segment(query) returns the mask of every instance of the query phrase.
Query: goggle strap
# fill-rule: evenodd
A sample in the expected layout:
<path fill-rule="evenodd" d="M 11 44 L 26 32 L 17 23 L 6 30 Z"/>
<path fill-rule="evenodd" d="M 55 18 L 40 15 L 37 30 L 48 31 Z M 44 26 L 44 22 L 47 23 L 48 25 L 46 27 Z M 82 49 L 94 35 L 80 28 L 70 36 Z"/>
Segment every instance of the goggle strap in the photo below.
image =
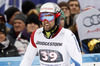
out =
<path fill-rule="evenodd" d="M 58 12 L 56 15 L 56 18 L 60 16 L 62 14 L 60 12 L 62 11 Z"/>

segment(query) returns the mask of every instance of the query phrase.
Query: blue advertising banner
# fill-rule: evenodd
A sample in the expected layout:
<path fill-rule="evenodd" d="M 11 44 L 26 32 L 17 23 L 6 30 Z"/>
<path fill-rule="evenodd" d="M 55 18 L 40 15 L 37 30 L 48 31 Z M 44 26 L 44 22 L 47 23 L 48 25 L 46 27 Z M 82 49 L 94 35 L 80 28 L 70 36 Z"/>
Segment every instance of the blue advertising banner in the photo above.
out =
<path fill-rule="evenodd" d="M 28 0 L 1 0 L 0 1 L 0 13 L 4 14 L 4 12 L 8 7 L 13 6 L 17 7 L 21 10 L 22 1 L 23 2 Z M 30 0 L 28 1 L 32 1 L 35 5 L 39 4 L 43 4 L 47 2 L 52 2 L 57 3 L 57 0 Z"/>

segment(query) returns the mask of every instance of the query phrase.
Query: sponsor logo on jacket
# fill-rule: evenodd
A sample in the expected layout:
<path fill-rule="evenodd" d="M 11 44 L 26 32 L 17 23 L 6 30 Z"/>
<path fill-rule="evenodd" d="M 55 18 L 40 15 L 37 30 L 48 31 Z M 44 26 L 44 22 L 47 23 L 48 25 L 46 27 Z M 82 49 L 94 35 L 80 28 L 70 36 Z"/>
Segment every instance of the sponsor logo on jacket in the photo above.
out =
<path fill-rule="evenodd" d="M 56 42 L 47 42 L 37 41 L 36 44 L 39 45 L 50 46 L 62 46 L 62 43 Z"/>

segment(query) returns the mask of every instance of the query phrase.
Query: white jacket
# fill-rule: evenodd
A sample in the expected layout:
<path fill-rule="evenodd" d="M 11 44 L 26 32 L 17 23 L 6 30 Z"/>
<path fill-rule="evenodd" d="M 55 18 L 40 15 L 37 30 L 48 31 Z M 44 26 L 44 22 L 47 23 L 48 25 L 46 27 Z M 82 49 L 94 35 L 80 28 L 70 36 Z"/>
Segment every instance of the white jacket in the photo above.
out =
<path fill-rule="evenodd" d="M 38 51 L 40 58 L 40 66 L 71 66 L 70 62 L 70 58 L 75 64 L 75 66 L 81 66 L 82 62 L 82 58 L 80 49 L 78 45 L 78 43 L 74 35 L 70 30 L 62 28 L 63 29 L 59 30 L 58 34 L 53 38 L 49 39 L 45 38 L 42 32 L 43 30 L 43 28 L 39 28 L 41 29 L 38 29 L 32 33 L 31 40 L 30 44 L 29 45 L 22 61 L 20 65 L 21 66 L 31 66 L 31 65 L 36 54 Z"/>

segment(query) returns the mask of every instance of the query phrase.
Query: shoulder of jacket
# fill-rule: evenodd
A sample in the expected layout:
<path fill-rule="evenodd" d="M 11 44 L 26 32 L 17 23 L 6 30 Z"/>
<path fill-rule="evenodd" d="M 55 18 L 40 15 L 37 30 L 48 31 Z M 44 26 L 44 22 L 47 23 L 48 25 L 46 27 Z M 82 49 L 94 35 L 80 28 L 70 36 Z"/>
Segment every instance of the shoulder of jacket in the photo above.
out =
<path fill-rule="evenodd" d="M 40 28 L 36 30 L 35 33 L 37 34 L 41 34 L 43 32 L 43 28 Z"/>
<path fill-rule="evenodd" d="M 63 32 L 64 31 L 67 33 L 71 33 L 73 32 L 69 29 L 67 29 L 63 28 Z"/>

